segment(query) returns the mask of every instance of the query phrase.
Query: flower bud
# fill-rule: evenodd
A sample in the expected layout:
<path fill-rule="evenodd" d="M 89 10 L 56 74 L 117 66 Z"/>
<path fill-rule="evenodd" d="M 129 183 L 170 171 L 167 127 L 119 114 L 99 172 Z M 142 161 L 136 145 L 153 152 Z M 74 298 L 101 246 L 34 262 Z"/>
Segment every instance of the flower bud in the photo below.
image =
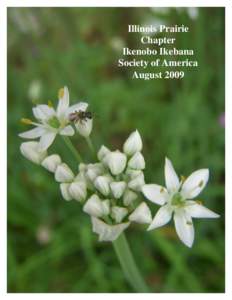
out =
<path fill-rule="evenodd" d="M 79 181 L 80 182 L 75 182 L 71 183 L 69 188 L 69 192 L 73 199 L 77 200 L 77 201 L 81 202 L 85 200 L 87 195 L 87 190 L 85 182 Z"/>
<path fill-rule="evenodd" d="M 128 185 L 129 188 L 135 191 L 141 191 L 142 186 L 145 184 L 144 178 L 144 174 L 142 173 L 136 177 L 129 182 Z"/>
<path fill-rule="evenodd" d="M 61 183 L 60 186 L 61 193 L 63 198 L 67 201 L 73 200 L 72 199 L 72 198 L 69 192 L 70 183 Z"/>
<path fill-rule="evenodd" d="M 87 165 L 83 163 L 80 163 L 78 167 L 79 171 L 82 172 L 86 171 L 87 167 Z"/>
<path fill-rule="evenodd" d="M 116 223 L 120 223 L 123 219 L 128 213 L 128 210 L 126 208 L 117 206 L 114 206 L 113 208 L 112 206 L 112 210 L 111 214 L 112 218 L 114 218 L 116 222 Z"/>
<path fill-rule="evenodd" d="M 93 120 L 88 118 L 85 120 L 76 122 L 75 124 L 76 128 L 80 135 L 85 136 L 83 137 L 88 137 L 90 134 L 91 133 L 93 124 Z"/>
<path fill-rule="evenodd" d="M 119 199 L 123 194 L 125 190 L 126 186 L 126 183 L 122 181 L 120 182 L 111 182 L 110 185 L 111 190 L 113 195 L 115 199 Z"/>
<path fill-rule="evenodd" d="M 148 223 L 150 224 L 152 220 L 152 216 L 149 208 L 145 202 L 143 202 L 132 212 L 134 213 L 130 214 L 129 219 L 131 221 L 139 223 Z"/>
<path fill-rule="evenodd" d="M 111 225 L 107 224 L 101 220 L 98 219 L 94 217 L 91 218 L 93 228 L 93 232 L 97 233 L 99 236 L 99 241 L 112 241 L 116 240 L 119 236 L 130 224 L 130 222 L 123 223 L 114 225 Z"/>
<path fill-rule="evenodd" d="M 107 147 L 106 148 L 103 144 L 97 154 L 98 159 L 101 161 L 106 155 L 106 154 L 110 153 L 110 151 Z"/>
<path fill-rule="evenodd" d="M 137 197 L 138 197 L 136 193 L 130 190 L 126 190 L 123 196 L 123 203 L 126 207 L 127 206 L 131 205 L 133 201 L 137 199 Z"/>
<path fill-rule="evenodd" d="M 57 168 L 55 172 L 55 180 L 62 183 L 66 183 L 70 182 L 74 179 L 74 175 L 70 168 L 69 168 L 67 164 L 63 163 L 57 167 Z"/>
<path fill-rule="evenodd" d="M 133 169 L 140 170 L 144 169 L 145 167 L 145 161 L 143 156 L 140 152 L 136 152 L 131 158 L 128 163 L 128 166 Z"/>
<path fill-rule="evenodd" d="M 45 151 L 39 151 L 38 149 L 38 145 L 39 143 L 35 141 L 31 141 L 29 142 L 25 142 L 20 145 L 20 150 L 23 156 L 29 160 L 35 163 L 35 164 L 39 164 L 44 160 L 47 155 L 47 152 Z"/>
<path fill-rule="evenodd" d="M 96 164 L 91 164 L 87 165 L 86 178 L 87 176 L 88 180 L 93 181 L 97 178 L 96 177 L 103 174 L 105 170 L 104 169 L 103 165 L 100 163 L 94 163 Z"/>
<path fill-rule="evenodd" d="M 105 196 L 107 196 L 108 195 L 110 191 L 109 182 L 109 178 L 105 176 L 99 176 L 95 179 L 94 184 L 94 186 Z"/>
<path fill-rule="evenodd" d="M 140 170 L 128 169 L 126 171 L 126 175 L 128 175 L 130 179 L 133 179 L 142 174 L 144 173 Z"/>
<path fill-rule="evenodd" d="M 138 131 L 137 130 L 130 134 L 130 135 L 123 145 L 123 149 L 124 153 L 125 153 L 129 156 L 131 156 L 137 152 L 141 151 L 142 149 L 142 140 L 140 135 Z"/>
<path fill-rule="evenodd" d="M 103 215 L 108 215 L 110 212 L 110 200 L 106 199 L 107 200 L 102 201 L 102 205 Z"/>
<path fill-rule="evenodd" d="M 60 156 L 56 154 L 52 154 L 54 155 L 51 155 L 47 157 L 42 161 L 41 165 L 46 169 L 49 171 L 54 173 L 56 171 L 58 164 L 59 166 L 62 162 Z"/>
<path fill-rule="evenodd" d="M 103 216 L 103 212 L 102 201 L 96 194 L 93 194 L 87 201 L 84 206 L 83 209 L 83 211 L 90 215 L 95 217 L 99 217 Z"/>
<path fill-rule="evenodd" d="M 117 175 L 121 173 L 122 173 L 125 168 L 126 164 L 126 155 L 117 150 L 118 151 L 111 152 L 106 155 L 104 159 L 104 160 L 109 168 L 111 172 L 113 175 Z"/>

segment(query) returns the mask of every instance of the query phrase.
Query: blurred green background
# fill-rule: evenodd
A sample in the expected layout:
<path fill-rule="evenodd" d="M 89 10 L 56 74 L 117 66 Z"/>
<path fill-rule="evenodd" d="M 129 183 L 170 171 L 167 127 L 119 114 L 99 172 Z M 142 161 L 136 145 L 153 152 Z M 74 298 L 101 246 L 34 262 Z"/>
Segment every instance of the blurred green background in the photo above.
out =
<path fill-rule="evenodd" d="M 104 144 L 112 148 L 120 148 L 128 134 L 137 128 L 143 137 L 144 147 L 143 153 L 146 160 L 146 182 L 164 183 L 163 168 L 166 155 L 172 160 L 178 174 L 188 175 L 198 168 L 209 167 L 211 174 L 209 185 L 200 196 L 206 206 L 220 214 L 222 218 L 215 220 L 195 220 L 196 238 L 192 250 L 185 247 L 177 238 L 172 223 L 165 227 L 148 233 L 143 226 L 132 224 L 126 233 L 139 267 L 153 292 L 224 292 L 224 127 L 223 123 L 224 103 L 224 8 L 218 8 L 54 8 L 8 8 L 8 292 L 134 292 L 125 280 L 112 247 L 110 243 L 98 243 L 96 235 L 92 233 L 90 219 L 82 212 L 79 204 L 75 201 L 65 202 L 60 195 L 59 187 L 50 173 L 26 160 L 19 152 L 21 140 L 17 134 L 28 129 L 18 121 L 23 117 L 32 117 L 31 107 L 36 103 L 44 103 L 51 99 L 56 106 L 57 90 L 66 84 L 69 88 L 72 104 L 78 99 L 87 100 L 94 115 L 93 141 L 97 147 Z M 191 33 L 177 36 L 176 47 L 194 49 L 200 65 L 198 69 L 187 70 L 184 80 L 153 80 L 147 81 L 131 79 L 131 70 L 118 68 L 116 64 L 123 46 L 138 48 L 140 34 L 127 34 L 127 24 L 160 24 L 184 24 L 189 26 Z M 70 159 L 70 155 L 60 140 L 56 139 L 55 143 L 50 149 L 50 153 L 56 151 L 77 171 L 77 165 Z M 75 141 L 81 153 L 85 154 L 86 145 L 78 136 Z M 152 205 L 153 216 L 159 206 Z"/>

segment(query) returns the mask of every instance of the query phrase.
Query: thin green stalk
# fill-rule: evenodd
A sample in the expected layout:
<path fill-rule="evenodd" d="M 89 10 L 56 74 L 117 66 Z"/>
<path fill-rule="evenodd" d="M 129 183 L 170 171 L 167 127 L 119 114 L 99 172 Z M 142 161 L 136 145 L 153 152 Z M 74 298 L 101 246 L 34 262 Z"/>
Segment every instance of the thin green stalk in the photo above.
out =
<path fill-rule="evenodd" d="M 135 290 L 137 292 L 143 293 L 147 293 L 150 291 L 149 290 L 146 284 L 139 271 L 132 254 L 126 238 L 123 232 L 118 238 L 118 239 L 113 242 L 112 242 L 116 253 L 119 260 L 125 276 L 131 285 Z"/>
<path fill-rule="evenodd" d="M 78 161 L 78 162 L 82 162 L 83 160 L 80 154 L 76 148 L 74 146 L 69 138 L 70 137 L 64 136 L 63 137 L 64 141 L 68 148 L 69 148 L 73 155 Z"/>
<path fill-rule="evenodd" d="M 93 156 L 96 157 L 96 152 L 91 139 L 88 135 L 87 137 L 85 137 L 87 143 L 89 148 L 92 153 Z"/>

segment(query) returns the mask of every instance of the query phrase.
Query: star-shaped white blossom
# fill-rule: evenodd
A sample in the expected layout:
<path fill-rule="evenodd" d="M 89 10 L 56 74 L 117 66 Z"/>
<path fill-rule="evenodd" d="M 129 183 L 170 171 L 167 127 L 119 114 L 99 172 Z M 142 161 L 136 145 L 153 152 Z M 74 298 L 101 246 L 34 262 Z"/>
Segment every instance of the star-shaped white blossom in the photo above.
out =
<path fill-rule="evenodd" d="M 169 222 L 173 215 L 176 231 L 181 241 L 190 248 L 192 246 L 194 239 L 194 229 L 192 221 L 192 218 L 218 218 L 219 215 L 206 208 L 197 201 L 191 200 L 196 197 L 197 197 L 207 184 L 209 177 L 209 169 L 201 169 L 194 172 L 185 180 L 179 180 L 177 175 L 170 160 L 166 158 L 165 165 L 165 176 L 166 188 L 156 184 L 147 184 L 142 187 L 142 191 L 146 198 L 155 203 L 161 206 L 147 230 L 151 230 L 163 226 Z"/>

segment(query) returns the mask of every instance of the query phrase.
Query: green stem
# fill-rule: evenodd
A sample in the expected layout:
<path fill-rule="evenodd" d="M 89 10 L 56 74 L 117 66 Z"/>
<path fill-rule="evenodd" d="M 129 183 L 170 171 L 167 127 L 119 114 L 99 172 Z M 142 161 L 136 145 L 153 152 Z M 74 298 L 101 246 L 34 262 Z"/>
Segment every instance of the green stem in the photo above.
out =
<path fill-rule="evenodd" d="M 92 142 L 91 138 L 89 136 L 85 137 L 85 138 L 89 148 L 92 153 L 95 158 L 96 156 L 96 154 L 95 149 Z"/>
<path fill-rule="evenodd" d="M 63 137 L 64 141 L 68 148 L 69 148 L 73 155 L 78 161 L 78 162 L 82 162 L 83 160 L 80 154 L 76 148 L 74 146 L 69 138 L 70 137 L 64 136 Z"/>
<path fill-rule="evenodd" d="M 113 242 L 112 242 L 116 253 L 119 260 L 125 276 L 135 290 L 135 291 L 143 293 L 147 293 L 150 291 L 149 290 L 137 267 L 137 266 L 133 257 L 131 251 L 124 233 L 122 233 L 118 238 L 118 239 Z"/>

